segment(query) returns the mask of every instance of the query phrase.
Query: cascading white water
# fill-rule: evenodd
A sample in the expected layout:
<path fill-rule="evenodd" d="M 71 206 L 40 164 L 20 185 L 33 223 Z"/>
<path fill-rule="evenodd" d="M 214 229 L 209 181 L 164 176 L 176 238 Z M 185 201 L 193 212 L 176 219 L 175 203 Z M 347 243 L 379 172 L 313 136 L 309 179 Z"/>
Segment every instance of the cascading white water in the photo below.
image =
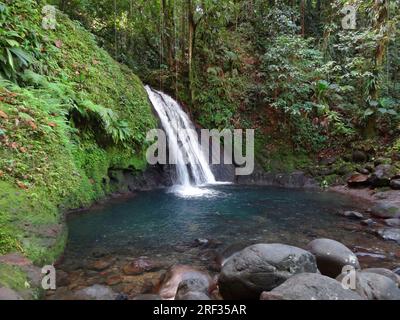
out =
<path fill-rule="evenodd" d="M 215 184 L 216 180 L 203 153 L 193 124 L 186 113 L 182 109 L 180 105 L 171 97 L 161 92 L 154 90 L 148 86 L 145 87 L 150 100 L 160 119 L 163 128 L 169 141 L 169 158 L 174 157 L 176 164 L 176 174 L 177 178 L 174 189 L 181 193 L 192 195 L 199 193 L 199 189 L 195 187 L 211 184 Z M 184 163 L 186 158 L 189 164 Z"/>

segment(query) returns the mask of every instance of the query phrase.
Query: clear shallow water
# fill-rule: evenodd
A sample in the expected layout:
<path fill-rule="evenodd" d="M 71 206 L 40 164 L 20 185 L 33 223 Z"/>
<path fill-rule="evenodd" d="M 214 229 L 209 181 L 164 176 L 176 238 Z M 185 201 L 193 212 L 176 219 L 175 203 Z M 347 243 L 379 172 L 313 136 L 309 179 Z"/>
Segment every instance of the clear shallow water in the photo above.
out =
<path fill-rule="evenodd" d="M 115 292 L 122 293 L 133 299 L 139 294 L 157 292 L 157 283 L 170 265 L 177 264 L 186 264 L 206 270 L 211 274 L 218 273 L 222 259 L 252 243 L 283 243 L 305 248 L 310 241 L 316 238 L 330 238 L 342 242 L 357 254 L 363 268 L 370 267 L 384 267 L 392 269 L 400 265 L 400 251 L 397 243 L 384 241 L 376 237 L 370 229 L 361 225 L 359 221 L 341 217 L 336 213 L 341 210 L 354 209 L 357 204 L 352 200 L 339 194 L 264 187 L 249 187 L 230 185 L 220 185 L 204 190 L 203 195 L 199 197 L 198 189 L 192 196 L 173 193 L 172 190 L 160 190 L 138 193 L 135 197 L 128 199 L 116 199 L 83 213 L 76 214 L 69 217 L 69 238 L 64 257 L 57 265 L 57 291 L 48 293 L 47 299 L 62 300 L 71 298 L 70 294 L 78 289 L 98 284 L 104 284 L 111 287 Z M 134 261 L 139 265 L 156 263 L 159 267 L 132 274 L 124 269 Z M 209 239 L 208 244 L 197 245 L 195 239 Z"/>
<path fill-rule="evenodd" d="M 90 210 L 87 214 L 76 215 L 69 219 L 69 241 L 65 257 L 87 257 L 96 249 L 106 249 L 113 254 L 135 256 L 146 255 L 170 258 L 174 254 L 179 262 L 188 262 L 188 260 L 196 260 L 196 256 L 180 253 L 180 246 L 190 245 L 197 238 L 218 240 L 223 248 L 235 243 L 278 242 L 304 247 L 311 239 L 318 237 L 328 237 L 342 242 L 348 245 L 365 245 L 370 240 L 374 242 L 378 241 L 374 236 L 360 231 L 349 231 L 352 225 L 360 226 L 359 222 L 340 217 L 336 213 L 340 210 L 352 209 L 354 205 L 351 199 L 332 193 L 261 187 L 250 187 L 228 185 L 213 187 L 204 197 L 181 197 L 164 190 L 159 190 L 140 193 L 132 199 L 110 203 L 98 208 Z"/>

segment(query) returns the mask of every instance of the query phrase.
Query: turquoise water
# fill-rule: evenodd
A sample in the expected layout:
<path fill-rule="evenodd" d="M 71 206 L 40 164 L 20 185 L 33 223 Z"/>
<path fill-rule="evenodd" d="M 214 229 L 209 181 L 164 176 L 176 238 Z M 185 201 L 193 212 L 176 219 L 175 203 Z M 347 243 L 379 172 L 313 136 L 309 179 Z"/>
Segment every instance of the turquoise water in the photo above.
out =
<path fill-rule="evenodd" d="M 69 239 L 66 256 L 86 257 L 99 248 L 108 250 L 111 254 L 132 256 L 151 255 L 168 258 L 173 255 L 178 260 L 196 260 L 194 254 L 181 255 L 182 247 L 190 246 L 196 238 L 216 240 L 222 249 L 235 243 L 278 242 L 304 247 L 314 237 L 327 237 L 341 241 L 347 244 L 355 245 L 371 235 L 350 232 L 343 227 L 353 224 L 360 225 L 358 221 L 352 221 L 337 215 L 338 210 L 352 209 L 354 204 L 350 199 L 333 193 L 262 187 L 250 187 L 227 185 L 210 188 L 211 193 L 203 197 L 183 198 L 164 190 L 159 190 L 138 193 L 134 198 L 111 202 L 101 207 L 74 216 L 69 219 Z"/>

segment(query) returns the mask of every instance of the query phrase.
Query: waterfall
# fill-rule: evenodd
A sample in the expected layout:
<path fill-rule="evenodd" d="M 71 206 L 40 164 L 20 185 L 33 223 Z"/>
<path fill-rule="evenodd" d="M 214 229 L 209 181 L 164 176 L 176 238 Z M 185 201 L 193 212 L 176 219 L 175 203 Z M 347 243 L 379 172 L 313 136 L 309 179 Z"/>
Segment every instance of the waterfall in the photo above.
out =
<path fill-rule="evenodd" d="M 174 157 L 176 164 L 176 177 L 175 186 L 187 192 L 193 191 L 195 187 L 211 184 L 215 184 L 216 180 L 211 170 L 207 159 L 202 151 L 194 125 L 178 103 L 171 97 L 161 92 L 154 90 L 147 85 L 145 88 L 152 104 L 160 119 L 163 128 L 167 137 L 169 145 L 169 158 Z M 186 157 L 188 161 L 185 162 Z"/>

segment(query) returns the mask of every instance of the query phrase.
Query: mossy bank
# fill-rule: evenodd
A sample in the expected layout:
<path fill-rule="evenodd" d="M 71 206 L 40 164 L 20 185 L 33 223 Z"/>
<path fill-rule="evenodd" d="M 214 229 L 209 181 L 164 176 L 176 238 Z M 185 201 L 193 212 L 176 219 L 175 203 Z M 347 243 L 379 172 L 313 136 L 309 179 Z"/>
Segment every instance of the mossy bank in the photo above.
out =
<path fill-rule="evenodd" d="M 0 79 L 0 256 L 12 252 L 20 252 L 39 266 L 53 262 L 63 250 L 66 238 L 66 232 L 63 221 L 63 214 L 66 210 L 87 206 L 113 192 L 117 187 L 110 183 L 109 169 L 123 169 L 141 173 L 146 167 L 144 154 L 146 132 L 157 125 L 142 84 L 138 77 L 127 68 L 114 61 L 105 51 L 98 47 L 93 36 L 77 23 L 72 21 L 65 15 L 57 11 L 55 29 L 46 29 L 42 27 L 43 18 L 42 9 L 46 2 L 25 0 L 0 2 L 0 24 L 1 34 Z M 0 275 L 0 286 L 13 287 L 9 280 L 11 271 L 17 274 L 19 270 L 2 267 Z"/>

